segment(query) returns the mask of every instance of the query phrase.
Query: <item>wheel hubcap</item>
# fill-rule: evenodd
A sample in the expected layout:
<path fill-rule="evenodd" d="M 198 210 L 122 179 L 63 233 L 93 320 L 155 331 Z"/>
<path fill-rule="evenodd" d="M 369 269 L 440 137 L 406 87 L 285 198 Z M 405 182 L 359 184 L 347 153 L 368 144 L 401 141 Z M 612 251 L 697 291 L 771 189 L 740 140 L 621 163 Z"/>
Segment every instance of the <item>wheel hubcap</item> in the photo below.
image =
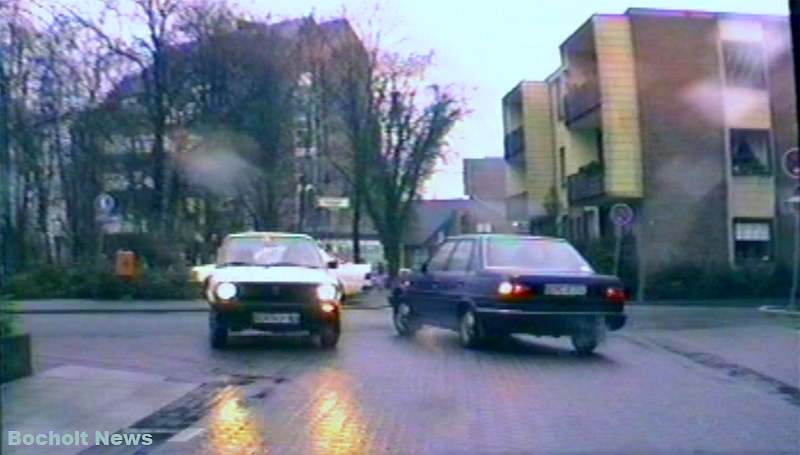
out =
<path fill-rule="evenodd" d="M 401 304 L 398 308 L 395 315 L 395 319 L 397 326 L 403 330 L 406 330 L 408 326 L 408 320 L 410 312 L 410 308 L 405 304 Z"/>
<path fill-rule="evenodd" d="M 462 318 L 462 323 L 461 327 L 462 337 L 465 342 L 471 342 L 474 337 L 475 327 L 475 322 L 473 314 L 471 312 L 467 312 Z"/>

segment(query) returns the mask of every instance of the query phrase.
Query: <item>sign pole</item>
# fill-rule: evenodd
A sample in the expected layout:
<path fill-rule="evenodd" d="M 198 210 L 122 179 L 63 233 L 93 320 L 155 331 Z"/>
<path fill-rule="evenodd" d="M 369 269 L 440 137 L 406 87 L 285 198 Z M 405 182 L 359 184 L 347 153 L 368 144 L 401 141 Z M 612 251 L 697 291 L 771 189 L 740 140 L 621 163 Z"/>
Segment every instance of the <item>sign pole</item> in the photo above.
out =
<path fill-rule="evenodd" d="M 609 217 L 613 223 L 615 228 L 614 270 L 614 275 L 618 277 L 620 269 L 622 243 L 622 237 L 625 232 L 632 227 L 636 217 L 633 208 L 629 205 L 625 203 L 617 203 L 609 208 Z"/>
<path fill-rule="evenodd" d="M 792 280 L 791 292 L 788 309 L 795 310 L 798 308 L 798 283 L 799 279 L 798 274 L 800 267 L 800 207 L 795 207 L 794 245 Z M 800 194 L 800 187 L 799 185 L 797 193 Z"/>
<path fill-rule="evenodd" d="M 619 267 L 621 255 L 622 232 L 622 226 L 615 224 L 614 230 L 615 234 L 615 239 L 614 262 L 614 275 L 617 276 L 619 275 Z"/>
<path fill-rule="evenodd" d="M 794 246 L 792 264 L 792 280 L 791 293 L 789 297 L 789 301 L 788 308 L 795 311 L 798 307 L 798 298 L 800 275 L 800 152 L 797 147 L 793 147 L 784 153 L 782 163 L 785 174 L 796 182 L 794 193 L 786 202 L 794 211 Z"/>

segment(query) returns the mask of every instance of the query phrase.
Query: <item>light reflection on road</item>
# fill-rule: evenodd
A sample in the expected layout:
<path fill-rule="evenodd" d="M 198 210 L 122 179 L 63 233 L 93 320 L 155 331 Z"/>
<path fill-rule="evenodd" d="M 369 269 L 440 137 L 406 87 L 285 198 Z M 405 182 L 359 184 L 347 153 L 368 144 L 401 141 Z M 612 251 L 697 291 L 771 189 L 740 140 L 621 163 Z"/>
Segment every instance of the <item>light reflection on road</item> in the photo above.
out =
<path fill-rule="evenodd" d="M 243 404 L 242 391 L 236 387 L 229 386 L 219 391 L 211 411 L 208 428 L 208 453 L 216 455 L 236 455 L 259 454 L 267 453 L 267 448 L 262 433 L 263 427 L 252 414 Z"/>
<path fill-rule="evenodd" d="M 330 455 L 366 453 L 367 429 L 352 395 L 352 386 L 350 378 L 342 373 L 324 373 L 317 384 L 318 394 L 311 407 L 311 411 L 308 415 L 308 424 L 307 428 L 314 453 Z"/>

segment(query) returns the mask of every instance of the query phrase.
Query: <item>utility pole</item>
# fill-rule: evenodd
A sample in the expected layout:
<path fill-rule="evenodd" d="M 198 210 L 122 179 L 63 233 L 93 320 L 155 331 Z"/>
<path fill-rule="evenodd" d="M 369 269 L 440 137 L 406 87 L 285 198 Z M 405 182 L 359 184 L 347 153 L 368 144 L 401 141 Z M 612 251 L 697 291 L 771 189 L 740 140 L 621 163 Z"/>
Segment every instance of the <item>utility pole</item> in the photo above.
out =
<path fill-rule="evenodd" d="M 798 140 L 797 145 L 800 145 L 800 114 L 800 72 L 800 0 L 789 0 L 790 21 L 790 25 L 792 45 L 792 54 L 794 74 L 795 102 L 795 113 L 796 117 L 795 126 L 798 127 Z M 800 251 L 800 207 L 795 207 L 795 224 L 794 228 L 795 244 L 795 248 L 793 260 L 793 277 L 792 294 L 790 297 L 790 308 L 795 310 L 798 306 L 797 304 L 798 294 L 798 266 Z M 800 182 L 796 182 L 795 196 L 800 196 Z"/>

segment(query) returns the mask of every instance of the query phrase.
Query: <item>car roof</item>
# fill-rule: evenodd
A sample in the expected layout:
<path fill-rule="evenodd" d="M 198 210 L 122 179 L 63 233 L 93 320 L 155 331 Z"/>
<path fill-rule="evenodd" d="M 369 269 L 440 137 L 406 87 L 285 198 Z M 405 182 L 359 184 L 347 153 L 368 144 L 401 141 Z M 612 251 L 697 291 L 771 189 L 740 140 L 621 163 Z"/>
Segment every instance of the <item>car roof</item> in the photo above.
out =
<path fill-rule="evenodd" d="M 447 240 L 472 239 L 522 239 L 543 240 L 563 242 L 567 240 L 562 238 L 547 236 L 521 235 L 522 234 L 492 234 L 487 233 L 483 234 L 464 234 L 447 237 Z"/>
<path fill-rule="evenodd" d="M 298 238 L 313 239 L 308 235 L 300 233 L 277 232 L 259 231 L 250 231 L 248 232 L 244 232 L 229 234 L 225 238 L 242 238 L 263 237 L 267 236 L 274 237 L 293 237 Z"/>

